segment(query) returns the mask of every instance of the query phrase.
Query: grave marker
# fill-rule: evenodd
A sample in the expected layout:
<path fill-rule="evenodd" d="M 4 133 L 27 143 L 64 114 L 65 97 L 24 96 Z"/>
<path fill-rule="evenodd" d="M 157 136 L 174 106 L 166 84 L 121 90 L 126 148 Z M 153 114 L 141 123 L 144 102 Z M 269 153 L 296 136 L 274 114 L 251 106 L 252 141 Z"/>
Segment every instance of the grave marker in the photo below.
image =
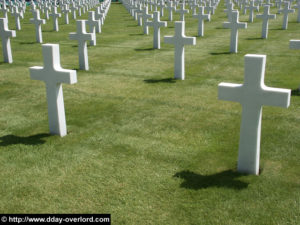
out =
<path fill-rule="evenodd" d="M 230 49 L 230 52 L 235 53 L 237 53 L 238 45 L 238 29 L 246 29 L 247 27 L 247 23 L 243 23 L 239 22 L 239 13 L 238 11 L 234 11 L 232 14 L 232 18 L 231 22 L 224 22 L 223 25 L 224 28 L 228 28 L 231 29 Z"/>
<path fill-rule="evenodd" d="M 265 5 L 264 8 L 264 13 L 262 14 L 256 15 L 256 18 L 261 19 L 263 19 L 262 29 L 262 33 L 261 37 L 264 39 L 267 39 L 268 33 L 268 23 L 269 19 L 276 19 L 276 15 L 274 14 L 269 14 L 270 8 L 270 6 L 269 5 Z"/>
<path fill-rule="evenodd" d="M 173 36 L 165 36 L 164 38 L 164 42 L 168 44 L 173 44 L 175 49 L 174 64 L 174 78 L 177 79 L 184 80 L 185 78 L 185 55 L 184 46 L 187 45 L 196 45 L 196 38 L 194 37 L 186 37 L 185 34 L 185 22 L 183 21 L 178 21 L 176 22 L 175 23 L 175 35 Z"/>
<path fill-rule="evenodd" d="M 42 47 L 43 53 L 44 67 L 35 66 L 30 68 L 30 76 L 32 80 L 40 80 L 45 82 L 46 86 L 48 109 L 48 116 L 50 133 L 59 135 L 62 137 L 66 135 L 67 133 L 65 114 L 64 103 L 63 96 L 62 83 L 72 84 L 77 83 L 77 78 L 75 70 L 68 70 L 61 68 L 60 61 L 59 44 L 43 44 Z"/>
<path fill-rule="evenodd" d="M 42 32 L 41 25 L 44 24 L 45 24 L 45 20 L 40 18 L 40 13 L 38 9 L 36 10 L 35 10 L 33 14 L 34 16 L 35 17 L 30 19 L 30 23 L 34 24 L 35 26 L 36 37 L 36 41 L 39 43 L 42 43 L 43 41 L 42 36 Z"/>
<path fill-rule="evenodd" d="M 153 15 L 153 21 L 150 21 L 146 22 L 146 25 L 153 27 L 153 48 L 156 49 L 160 49 L 160 27 L 167 27 L 167 22 L 161 21 L 160 20 L 160 13 L 157 11 L 155 11 Z"/>
<path fill-rule="evenodd" d="M 87 45 L 87 41 L 92 41 L 95 37 L 96 36 L 90 33 L 86 33 L 86 31 L 85 20 L 77 20 L 76 23 L 77 32 L 75 33 L 71 33 L 69 34 L 69 38 L 72 40 L 77 40 L 78 42 L 78 47 L 79 61 L 80 69 L 85 70 L 89 70 L 88 57 Z"/>
<path fill-rule="evenodd" d="M 16 32 L 13 30 L 9 30 L 8 27 L 8 22 L 7 18 L 0 18 L 0 37 L 2 41 L 2 49 L 4 60 L 4 62 L 11 63 L 13 62 L 12 54 L 11 50 L 10 37 L 16 37 Z"/>
<path fill-rule="evenodd" d="M 239 102 L 242 106 L 242 115 L 240 133 L 238 165 L 238 171 L 242 173 L 254 174 L 258 175 L 259 171 L 260 147 L 261 129 L 262 107 L 263 105 L 284 107 L 289 108 L 291 91 L 287 89 L 273 88 L 265 86 L 264 79 L 266 59 L 266 55 L 253 55 L 249 54 L 245 56 L 245 67 L 244 84 L 220 83 L 218 86 L 218 95 L 220 100 Z"/>

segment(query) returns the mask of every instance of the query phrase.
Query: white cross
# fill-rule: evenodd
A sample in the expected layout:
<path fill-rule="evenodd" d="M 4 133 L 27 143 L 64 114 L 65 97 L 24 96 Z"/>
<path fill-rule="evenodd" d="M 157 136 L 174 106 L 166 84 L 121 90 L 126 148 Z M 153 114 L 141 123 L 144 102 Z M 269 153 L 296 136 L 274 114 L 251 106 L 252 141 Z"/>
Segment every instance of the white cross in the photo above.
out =
<path fill-rule="evenodd" d="M 7 15 L 7 14 L 9 11 L 9 9 L 7 9 L 6 4 L 6 0 L 3 0 L 2 5 L 1 11 L 2 11 L 4 18 L 8 18 Z"/>
<path fill-rule="evenodd" d="M 59 17 L 61 17 L 61 14 L 59 13 L 57 13 L 57 8 L 58 7 L 54 6 L 52 8 L 52 13 L 49 14 L 49 16 L 51 16 L 53 20 L 53 27 L 54 31 L 59 31 L 58 20 Z"/>
<path fill-rule="evenodd" d="M 290 3 L 288 2 L 284 2 L 284 8 L 279 10 L 278 9 L 278 13 L 284 13 L 283 20 L 282 29 L 286 30 L 288 27 L 288 14 L 290 13 L 294 13 L 295 11 L 294 9 L 290 9 Z"/>
<path fill-rule="evenodd" d="M 209 22 L 210 18 L 210 14 L 204 14 L 204 8 L 202 5 L 200 8 L 199 6 L 199 10 L 198 14 L 193 15 L 194 18 L 198 19 L 198 36 L 204 36 L 204 20 L 208 20 Z"/>
<path fill-rule="evenodd" d="M 50 133 L 59 135 L 62 137 L 67 134 L 63 96 L 62 83 L 73 84 L 77 82 L 76 70 L 69 70 L 61 68 L 60 61 L 59 44 L 43 44 L 42 47 L 43 55 L 44 67 L 36 66 L 30 68 L 30 76 L 32 80 L 40 80 L 45 82 L 46 86 L 48 109 L 48 116 Z"/>
<path fill-rule="evenodd" d="M 180 21 L 184 21 L 185 19 L 185 14 L 189 13 L 189 10 L 187 9 L 185 9 L 185 3 L 180 3 L 180 9 L 175 11 L 175 12 L 180 14 Z"/>
<path fill-rule="evenodd" d="M 65 4 L 62 8 L 61 12 L 62 12 L 63 15 L 64 13 L 65 24 L 69 24 L 69 14 L 70 10 L 67 4 Z"/>
<path fill-rule="evenodd" d="M 47 3 L 46 5 L 45 3 L 44 8 L 44 12 L 46 20 L 49 20 L 49 12 L 50 10 Z"/>
<path fill-rule="evenodd" d="M 183 21 L 178 21 L 176 22 L 175 23 L 175 35 L 173 36 L 165 36 L 164 38 L 164 42 L 168 44 L 173 44 L 175 48 L 174 67 L 174 78 L 177 79 L 184 80 L 185 78 L 185 62 L 184 55 L 185 57 L 184 46 L 187 45 L 196 45 L 196 38 L 194 37 L 186 37 L 185 34 L 185 22 Z"/>
<path fill-rule="evenodd" d="M 17 7 L 14 9 L 14 13 L 13 11 L 12 16 L 16 17 L 15 18 L 16 29 L 19 30 L 21 30 L 20 17 L 21 19 L 21 12 L 19 12 Z"/>
<path fill-rule="evenodd" d="M 290 49 L 293 49 L 300 50 L 300 40 L 290 40 Z M 300 90 L 300 85 L 298 89 Z"/>
<path fill-rule="evenodd" d="M 190 6 L 191 10 L 192 8 L 192 12 L 193 16 L 195 14 L 197 14 L 196 9 L 200 7 L 199 6 L 196 0 L 192 0 Z"/>
<path fill-rule="evenodd" d="M 228 8 L 223 11 L 227 13 L 228 20 L 230 23 L 231 19 L 232 13 L 234 10 L 235 12 L 233 3 L 230 2 L 227 6 L 227 7 Z"/>
<path fill-rule="evenodd" d="M 268 20 L 271 19 L 276 19 L 276 15 L 274 14 L 269 14 L 270 7 L 269 5 L 265 5 L 264 8 L 264 13 L 262 14 L 256 15 L 256 18 L 261 19 L 263 19 L 262 29 L 262 33 L 261 37 L 264 39 L 267 39 L 268 33 Z"/>
<path fill-rule="evenodd" d="M 219 99 L 229 101 L 239 102 L 242 106 L 242 116 L 240 132 L 239 152 L 238 161 L 238 171 L 243 173 L 254 174 L 258 175 L 259 171 L 260 145 L 262 108 L 263 105 L 284 107 L 288 107 L 290 103 L 290 97 L 291 91 L 287 89 L 273 88 L 265 86 L 264 79 L 266 59 L 266 55 L 253 55 L 249 54 L 245 56 L 245 67 L 244 84 L 220 83 L 218 86 L 218 91 Z"/>
<path fill-rule="evenodd" d="M 7 18 L 0 18 L 0 37 L 2 41 L 2 53 L 3 51 L 4 62 L 11 63 L 13 62 L 11 48 L 10 41 L 10 37 L 16 37 L 16 32 L 13 30 L 9 30 L 8 27 L 8 22 Z"/>
<path fill-rule="evenodd" d="M 250 6 L 247 6 L 246 9 L 249 9 L 249 22 L 253 23 L 251 22 L 253 22 L 254 14 L 254 10 L 258 11 L 259 10 L 259 6 L 255 6 L 254 3 L 254 1 L 251 1 L 250 4 Z"/>
<path fill-rule="evenodd" d="M 152 14 L 148 14 L 148 6 L 144 7 L 142 14 L 143 29 L 144 33 L 144 34 L 148 35 L 149 33 L 149 28 L 147 24 L 149 18 L 153 18 L 153 15 Z"/>
<path fill-rule="evenodd" d="M 167 22 L 161 21 L 160 20 L 160 15 L 158 11 L 155 11 L 153 15 L 153 21 L 150 21 L 146 22 L 146 25 L 153 27 L 153 48 L 156 49 L 160 49 L 160 27 L 167 27 Z"/>
<path fill-rule="evenodd" d="M 89 11 L 88 14 L 88 21 L 87 19 L 86 23 L 89 27 L 89 33 L 95 34 L 94 35 L 95 37 L 90 41 L 90 45 L 92 46 L 96 46 L 96 30 L 98 25 L 98 31 L 100 28 L 99 29 L 100 25 L 100 20 L 95 20 L 95 12 L 93 11 Z"/>
<path fill-rule="evenodd" d="M 80 69 L 85 70 L 89 70 L 88 56 L 87 47 L 87 41 L 90 41 L 94 39 L 96 37 L 91 33 L 87 33 L 86 31 L 85 20 L 77 20 L 76 22 L 76 26 L 77 28 L 76 33 L 71 33 L 69 34 L 69 38 L 72 40 L 77 40 L 78 42 L 78 47 L 79 61 Z"/>
<path fill-rule="evenodd" d="M 38 43 L 42 43 L 43 41 L 42 36 L 42 32 L 41 25 L 44 24 L 45 24 L 45 20 L 40 18 L 40 13 L 38 9 L 36 10 L 35 10 L 33 14 L 34 16 L 35 17 L 30 19 L 30 23 L 34 24 L 35 26 L 36 36 L 36 40 Z"/>
<path fill-rule="evenodd" d="M 215 10 L 215 6 L 213 6 L 211 5 L 211 1 L 209 1 L 208 6 L 205 6 L 205 10 L 206 9 L 208 14 L 212 14 L 213 15 Z"/>
<path fill-rule="evenodd" d="M 228 28 L 231 29 L 231 35 L 230 48 L 230 52 L 235 53 L 237 53 L 238 45 L 238 29 L 246 29 L 247 27 L 247 23 L 240 23 L 239 20 L 239 13 L 238 11 L 234 11 L 232 14 L 232 18 L 231 22 L 224 22 L 223 25 L 224 28 Z"/>
<path fill-rule="evenodd" d="M 163 17 L 164 15 L 164 11 L 165 5 L 164 0 L 160 0 L 158 4 L 158 5 L 160 8 L 160 16 Z"/>
<path fill-rule="evenodd" d="M 172 1 L 168 1 L 166 9 L 167 9 L 169 14 L 168 19 L 170 21 L 174 20 L 173 19 L 173 10 L 175 10 L 175 6 L 173 6 L 173 2 Z"/>
<path fill-rule="evenodd" d="M 101 9 L 102 8 L 98 7 L 97 6 L 95 14 L 95 18 L 96 20 L 100 20 L 101 26 L 104 24 L 104 16 L 102 12 L 101 13 Z M 99 33 L 97 30 L 95 31 Z"/>
<path fill-rule="evenodd" d="M 75 2 L 72 2 L 72 4 L 70 8 L 72 15 L 73 19 L 76 19 L 76 10 L 78 9 L 75 4 Z"/>
<path fill-rule="evenodd" d="M 298 0 L 297 3 L 296 7 L 295 5 L 294 8 L 298 9 L 297 20 L 298 23 L 300 23 L 300 0 Z"/>

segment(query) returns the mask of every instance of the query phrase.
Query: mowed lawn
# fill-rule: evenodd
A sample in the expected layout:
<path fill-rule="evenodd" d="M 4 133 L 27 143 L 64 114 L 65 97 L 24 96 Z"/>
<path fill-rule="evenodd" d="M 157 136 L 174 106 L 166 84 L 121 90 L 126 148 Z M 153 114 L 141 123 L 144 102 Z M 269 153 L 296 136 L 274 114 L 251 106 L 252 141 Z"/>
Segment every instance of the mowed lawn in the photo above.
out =
<path fill-rule="evenodd" d="M 30 80 L 29 66 L 43 66 L 42 47 L 35 40 L 34 26 L 28 22 L 32 17 L 29 6 L 21 24 L 23 29 L 11 40 L 14 63 L 5 64 L 1 54 L 0 63 L 0 213 L 111 213 L 113 224 L 139 225 L 144 224 L 182 225 L 203 224 L 219 225 L 236 224 L 300 224 L 300 94 L 297 90 L 300 83 L 300 50 L 289 50 L 289 39 L 300 39 L 300 23 L 296 22 L 296 14 L 290 15 L 288 30 L 281 30 L 282 15 L 277 14 L 277 19 L 269 22 L 269 38 L 265 40 L 260 39 L 262 21 L 257 19 L 248 24 L 248 29 L 239 31 L 239 54 L 228 54 L 230 31 L 222 28 L 222 23 L 227 21 L 222 0 L 211 22 L 205 22 L 205 36 L 197 39 L 197 45 L 185 47 L 186 81 L 173 80 L 174 47 L 163 43 L 163 35 L 174 35 L 174 22 L 168 22 L 168 27 L 161 29 L 161 50 L 152 50 L 152 28 L 149 36 L 143 35 L 142 29 L 121 4 L 112 4 L 101 33 L 97 35 L 97 46 L 88 46 L 90 71 L 79 71 L 77 42 L 69 40 L 68 35 L 76 30 L 75 20 L 65 26 L 62 17 L 59 21 L 59 32 L 53 31 L 51 18 L 42 28 L 44 43 L 60 43 L 61 62 L 63 69 L 77 69 L 78 84 L 72 85 L 63 85 L 68 135 L 62 138 L 49 135 L 45 86 L 43 82 Z M 261 146 L 260 176 L 236 173 L 241 112 L 241 104 L 218 100 L 218 83 L 223 82 L 244 83 L 244 58 L 246 54 L 267 54 L 265 81 L 266 86 L 293 89 L 290 108 L 263 107 Z M 197 20 L 192 18 L 191 13 L 186 18 L 186 36 L 197 36 Z M 9 28 L 15 30 L 14 18 L 9 15 Z M 241 15 L 240 20 L 246 22 L 249 16 Z M 167 20 L 168 15 L 166 10 L 163 20 Z"/>

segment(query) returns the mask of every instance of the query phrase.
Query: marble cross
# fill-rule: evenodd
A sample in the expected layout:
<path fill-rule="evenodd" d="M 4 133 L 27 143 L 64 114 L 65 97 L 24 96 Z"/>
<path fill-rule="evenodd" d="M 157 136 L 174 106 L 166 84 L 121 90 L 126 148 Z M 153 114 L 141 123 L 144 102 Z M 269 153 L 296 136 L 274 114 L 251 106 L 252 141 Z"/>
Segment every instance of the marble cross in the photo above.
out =
<path fill-rule="evenodd" d="M 297 18 L 297 22 L 300 23 L 300 0 L 297 0 L 297 5 L 293 7 L 297 9 L 298 9 Z"/>
<path fill-rule="evenodd" d="M 180 14 L 180 21 L 185 21 L 185 14 L 189 13 L 189 10 L 187 9 L 185 9 L 185 3 L 180 3 L 180 9 L 176 10 L 175 12 Z"/>
<path fill-rule="evenodd" d="M 293 49 L 300 50 L 300 40 L 290 40 L 290 49 Z M 300 85 L 298 89 L 300 92 Z"/>
<path fill-rule="evenodd" d="M 282 29 L 285 30 L 288 28 L 288 14 L 290 13 L 294 13 L 295 11 L 294 9 L 290 9 L 290 2 L 284 2 L 284 8 L 279 10 L 278 9 L 278 13 L 284 13 L 283 18 L 283 20 Z"/>
<path fill-rule="evenodd" d="M 76 12 L 78 8 L 77 6 L 76 8 L 75 2 L 72 2 L 70 9 L 72 14 L 72 18 L 75 19 L 76 19 Z"/>
<path fill-rule="evenodd" d="M 230 23 L 231 20 L 232 12 L 235 11 L 234 8 L 234 6 L 232 2 L 231 2 L 227 5 L 227 9 L 226 9 L 223 11 L 227 13 L 228 20 Z"/>
<path fill-rule="evenodd" d="M 49 129 L 51 134 L 59 135 L 62 137 L 66 135 L 67 133 L 65 114 L 64 103 L 63 96 L 62 83 L 72 84 L 77 83 L 77 76 L 75 70 L 69 70 L 61 68 L 60 61 L 59 44 L 43 44 L 42 47 L 44 63 L 44 67 L 36 66 L 30 68 L 30 76 L 32 80 L 40 80 L 45 82 L 46 86 L 47 99 L 48 107 L 48 111 Z"/>
<path fill-rule="evenodd" d="M 240 133 L 238 161 L 238 171 L 242 173 L 254 174 L 258 175 L 259 171 L 260 147 L 261 129 L 262 107 L 263 105 L 284 107 L 288 107 L 290 103 L 290 99 L 291 91 L 287 89 L 274 88 L 268 87 L 264 84 L 264 79 L 266 59 L 266 55 L 253 55 L 249 54 L 245 56 L 245 67 L 244 84 L 222 83 L 218 84 L 218 95 L 220 100 L 239 102 L 242 106 L 242 115 Z"/>
<path fill-rule="evenodd" d="M 215 6 L 212 6 L 211 1 L 209 1 L 207 6 L 205 6 L 205 11 L 206 9 L 207 13 L 213 15 L 215 12 Z"/>
<path fill-rule="evenodd" d="M 256 15 L 256 18 L 261 19 L 263 20 L 262 29 L 262 33 L 261 37 L 264 39 L 267 39 L 268 33 L 268 23 L 269 19 L 276 19 L 276 15 L 274 14 L 269 14 L 270 10 L 270 6 L 269 5 L 265 5 L 264 8 L 264 12 L 265 13 Z"/>
<path fill-rule="evenodd" d="M 161 21 L 160 20 L 160 13 L 157 11 L 155 11 L 153 15 L 153 21 L 146 22 L 146 25 L 149 26 L 153 27 L 153 48 L 156 49 L 160 49 L 160 27 L 167 27 L 167 22 Z"/>
<path fill-rule="evenodd" d="M 193 17 L 197 19 L 198 19 L 198 36 L 204 36 L 204 20 L 208 20 L 209 22 L 210 18 L 210 14 L 204 14 L 204 8 L 202 5 L 200 8 L 199 6 L 199 10 L 198 14 L 194 14 Z"/>
<path fill-rule="evenodd" d="M 4 60 L 4 62 L 8 63 L 12 63 L 13 61 L 10 42 L 10 37 L 16 37 L 16 32 L 13 30 L 9 30 L 8 27 L 8 22 L 7 18 L 0 18 L 0 37 L 2 41 L 2 49 Z"/>
<path fill-rule="evenodd" d="M 68 5 L 66 3 L 62 8 L 61 12 L 64 16 L 64 18 L 65 24 L 69 24 L 69 14 L 70 10 Z"/>
<path fill-rule="evenodd" d="M 147 6 L 143 8 L 142 15 L 143 30 L 144 34 L 148 35 L 149 33 L 149 28 L 147 24 L 149 18 L 153 18 L 153 15 L 152 14 L 148 14 L 148 6 Z"/>
<path fill-rule="evenodd" d="M 2 5 L 1 12 L 2 10 L 3 16 L 4 18 L 8 18 L 7 15 L 7 14 L 9 11 L 9 9 L 7 9 L 6 4 L 6 0 L 3 0 Z"/>
<path fill-rule="evenodd" d="M 87 19 L 86 23 L 89 27 L 89 33 L 95 34 L 94 35 L 95 37 L 90 41 L 90 45 L 92 46 L 96 46 L 96 30 L 98 25 L 98 31 L 100 28 L 99 29 L 100 25 L 100 20 L 95 20 L 95 12 L 93 11 L 89 11 L 88 14 L 88 21 Z"/>
<path fill-rule="evenodd" d="M 42 36 L 42 32 L 41 25 L 44 24 L 45 24 L 45 20 L 40 18 L 40 12 L 37 8 L 37 10 L 35 10 L 33 14 L 34 16 L 35 17 L 30 19 L 30 23 L 34 24 L 35 26 L 36 37 L 36 41 L 39 43 L 42 43 L 43 41 Z"/>
<path fill-rule="evenodd" d="M 238 11 L 234 11 L 232 14 L 232 18 L 231 22 L 224 22 L 223 25 L 224 28 L 228 28 L 231 29 L 231 35 L 230 48 L 230 52 L 233 53 L 237 53 L 238 49 L 238 29 L 246 29 L 247 27 L 247 23 L 243 23 L 239 22 L 239 13 Z"/>
<path fill-rule="evenodd" d="M 172 1 L 168 1 L 166 9 L 167 9 L 168 13 L 168 20 L 171 21 L 173 20 L 173 10 L 175 10 L 175 6 L 173 6 L 173 2 Z"/>
<path fill-rule="evenodd" d="M 253 22 L 254 14 L 254 10 L 258 11 L 259 10 L 259 6 L 255 6 L 254 3 L 254 1 L 250 1 L 250 5 L 245 8 L 248 9 L 249 9 L 249 22 L 253 23 L 251 22 Z"/>
<path fill-rule="evenodd" d="M 49 14 L 49 16 L 51 16 L 53 20 L 53 27 L 54 31 L 59 31 L 58 20 L 59 17 L 61 17 L 61 14 L 57 12 L 57 8 L 58 7 L 54 6 L 52 8 L 52 13 Z"/>
<path fill-rule="evenodd" d="M 14 9 L 14 13 L 13 11 L 12 16 L 16 17 L 15 18 L 16 29 L 19 30 L 21 30 L 20 18 L 22 17 L 21 14 L 21 12 L 19 12 L 17 7 L 15 7 Z"/>
<path fill-rule="evenodd" d="M 185 22 L 183 21 L 178 21 L 176 22 L 175 23 L 175 35 L 173 36 L 165 36 L 164 38 L 164 42 L 168 44 L 173 44 L 175 49 L 174 66 L 174 78 L 177 79 L 184 80 L 185 78 L 185 55 L 184 46 L 187 45 L 196 45 L 196 38 L 194 37 L 186 37 L 185 34 Z"/>
<path fill-rule="evenodd" d="M 87 41 L 91 41 L 94 40 L 95 36 L 94 34 L 86 32 L 85 20 L 77 20 L 76 22 L 77 32 L 75 33 L 71 33 L 69 34 L 69 38 L 72 40 L 77 40 L 78 42 L 78 47 L 79 61 L 80 69 L 83 70 L 89 70 L 88 56 L 87 45 Z"/>

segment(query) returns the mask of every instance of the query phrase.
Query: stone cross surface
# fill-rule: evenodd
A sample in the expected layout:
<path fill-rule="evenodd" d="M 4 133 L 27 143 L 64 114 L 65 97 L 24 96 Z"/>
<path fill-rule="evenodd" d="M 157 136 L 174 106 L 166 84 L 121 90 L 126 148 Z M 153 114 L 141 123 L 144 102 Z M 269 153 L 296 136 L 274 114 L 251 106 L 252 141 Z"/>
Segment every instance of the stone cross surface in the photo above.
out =
<path fill-rule="evenodd" d="M 230 28 L 231 30 L 231 35 L 230 48 L 230 52 L 235 53 L 237 53 L 238 45 L 238 29 L 246 29 L 247 27 L 247 23 L 240 23 L 239 20 L 239 13 L 238 11 L 234 11 L 232 14 L 232 18 L 231 22 L 224 22 L 223 25 L 224 28 Z"/>
<path fill-rule="evenodd" d="M 55 7 L 52 7 L 52 13 L 48 14 L 51 16 L 52 16 L 53 22 L 53 27 L 54 31 L 59 31 L 58 20 L 59 17 L 61 17 L 61 14 L 59 13 L 57 13 L 57 7 L 53 6 Z"/>
<path fill-rule="evenodd" d="M 4 18 L 8 18 L 7 15 L 7 14 L 9 11 L 6 6 L 6 2 L 7 1 L 3 0 L 2 5 L 1 12 L 2 10 L 3 16 Z"/>
<path fill-rule="evenodd" d="M 298 9 L 297 18 L 297 22 L 300 23 L 300 0 L 298 0 L 297 3 L 297 5 L 293 7 L 296 8 Z"/>
<path fill-rule="evenodd" d="M 198 19 L 198 36 L 204 36 L 204 20 L 208 20 L 209 22 L 210 18 L 210 14 L 204 14 L 204 8 L 202 5 L 200 8 L 199 6 L 199 10 L 198 14 L 194 14 L 193 17 L 197 19 Z"/>
<path fill-rule="evenodd" d="M 153 28 L 153 48 L 156 49 L 160 49 L 160 27 L 167 27 L 167 22 L 161 21 L 160 20 L 160 13 L 157 11 L 155 11 L 153 15 L 153 21 L 146 22 L 146 25 L 154 27 Z"/>
<path fill-rule="evenodd" d="M 295 10 L 294 9 L 290 9 L 290 3 L 288 2 L 284 2 L 284 8 L 279 10 L 278 9 L 278 13 L 284 13 L 283 20 L 282 29 L 286 30 L 288 27 L 288 14 L 291 13 L 295 12 Z"/>
<path fill-rule="evenodd" d="M 153 18 L 153 15 L 152 14 L 148 14 L 148 6 L 147 6 L 143 8 L 142 15 L 143 30 L 144 34 L 148 35 L 149 33 L 149 28 L 147 24 L 149 18 Z"/>
<path fill-rule="evenodd" d="M 168 16 L 168 20 L 171 21 L 173 20 L 173 10 L 175 10 L 175 6 L 173 6 L 173 2 L 172 1 L 168 1 L 166 9 L 167 9 L 169 15 Z"/>
<path fill-rule="evenodd" d="M 8 22 L 7 18 L 0 18 L 0 37 L 2 41 L 2 49 L 4 60 L 4 62 L 11 63 L 13 62 L 12 54 L 11 50 L 10 37 L 16 37 L 16 31 L 8 29 Z"/>
<path fill-rule="evenodd" d="M 268 20 L 271 19 L 276 19 L 276 15 L 274 14 L 269 14 L 270 7 L 269 5 L 265 5 L 264 8 L 264 13 L 262 14 L 256 15 L 256 18 L 261 19 L 263 19 L 262 29 L 262 33 L 261 37 L 264 39 L 267 39 L 268 33 Z"/>
<path fill-rule="evenodd" d="M 290 40 L 290 49 L 295 49 L 300 50 L 300 40 Z M 298 89 L 300 92 L 300 85 Z"/>
<path fill-rule="evenodd" d="M 92 46 L 96 46 L 96 30 L 98 25 L 98 31 L 100 28 L 99 29 L 100 25 L 100 20 L 95 20 L 95 12 L 93 11 L 89 11 L 88 14 L 88 21 L 87 19 L 86 23 L 89 27 L 89 33 L 95 34 L 94 35 L 95 37 L 90 41 L 90 45 Z"/>
<path fill-rule="evenodd" d="M 86 31 L 85 20 L 77 20 L 76 22 L 77 32 L 75 33 L 71 33 L 69 34 L 69 38 L 72 40 L 77 40 L 78 42 L 78 47 L 79 61 L 80 69 L 85 70 L 89 70 L 88 56 L 87 45 L 87 41 L 92 41 L 95 37 L 95 35 L 91 33 L 87 33 Z"/>
<path fill-rule="evenodd" d="M 259 171 L 260 147 L 261 128 L 262 108 L 263 105 L 284 107 L 288 107 L 290 103 L 290 97 L 291 91 L 287 89 L 273 88 L 265 86 L 264 79 L 266 59 L 266 55 L 253 55 L 249 54 L 245 56 L 245 67 L 244 84 L 220 83 L 218 86 L 218 95 L 220 100 L 239 102 L 242 106 L 242 115 L 240 133 L 238 164 L 238 171 L 243 173 L 254 174 L 258 175 Z"/>
<path fill-rule="evenodd" d="M 69 14 L 70 10 L 68 5 L 66 3 L 62 8 L 62 10 L 61 11 L 64 16 L 65 24 L 69 24 Z"/>
<path fill-rule="evenodd" d="M 185 9 L 185 3 L 180 3 L 180 9 L 175 11 L 175 12 L 180 14 L 180 21 L 185 21 L 185 14 L 189 13 L 189 10 L 187 9 Z"/>
<path fill-rule="evenodd" d="M 45 20 L 40 18 L 40 13 L 38 9 L 33 12 L 34 18 L 32 18 L 30 19 L 30 23 L 31 23 L 35 25 L 36 36 L 36 40 L 38 43 L 42 43 L 43 41 L 42 36 L 42 32 L 41 25 L 44 24 L 45 24 Z"/>
<path fill-rule="evenodd" d="M 174 78 L 177 79 L 184 80 L 185 78 L 185 55 L 184 46 L 187 45 L 196 45 L 196 38 L 194 37 L 186 37 L 185 34 L 185 22 L 183 21 L 178 21 L 176 22 L 175 23 L 175 35 L 173 36 L 165 36 L 164 38 L 164 42 L 168 44 L 173 44 L 175 48 L 174 67 Z"/>
<path fill-rule="evenodd" d="M 17 7 L 15 8 L 13 13 L 10 14 L 15 17 L 15 21 L 16 27 L 17 30 L 21 30 L 20 17 L 21 19 L 21 12 L 19 12 Z"/>
<path fill-rule="evenodd" d="M 254 10 L 258 11 L 259 10 L 259 6 L 255 6 L 254 3 L 254 1 L 251 1 L 250 4 L 250 6 L 247 6 L 246 9 L 249 9 L 249 22 L 253 23 L 251 22 L 253 22 L 254 14 Z"/>
<path fill-rule="evenodd" d="M 68 70 L 61 68 L 60 62 L 59 45 L 57 44 L 44 44 L 42 46 L 44 63 L 44 67 L 40 67 L 36 66 L 30 68 L 30 75 L 32 80 L 40 80 L 45 82 L 46 86 L 47 99 L 48 107 L 48 116 L 50 133 L 59 135 L 62 137 L 66 135 L 67 133 L 65 115 L 63 96 L 62 83 L 73 84 L 77 82 L 76 70 Z"/>

